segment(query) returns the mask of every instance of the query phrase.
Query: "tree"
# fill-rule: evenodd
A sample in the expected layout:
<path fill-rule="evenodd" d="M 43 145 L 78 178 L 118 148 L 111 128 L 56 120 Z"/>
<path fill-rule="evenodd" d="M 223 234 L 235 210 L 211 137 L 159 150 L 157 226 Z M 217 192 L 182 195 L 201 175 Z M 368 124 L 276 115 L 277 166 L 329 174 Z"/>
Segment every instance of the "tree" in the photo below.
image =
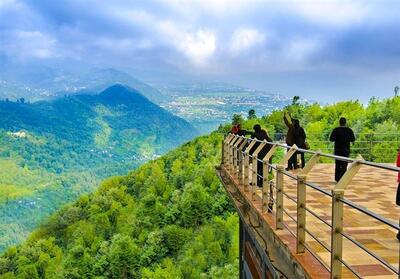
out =
<path fill-rule="evenodd" d="M 250 119 L 254 119 L 257 118 L 256 114 L 254 109 L 250 109 L 248 113 L 248 117 L 246 118 Z"/>
<path fill-rule="evenodd" d="M 294 96 L 292 100 L 292 105 L 298 105 L 299 103 L 300 97 L 298 96 Z"/>
<path fill-rule="evenodd" d="M 232 119 L 232 125 L 242 124 L 244 121 L 244 120 L 241 114 L 233 114 Z"/>

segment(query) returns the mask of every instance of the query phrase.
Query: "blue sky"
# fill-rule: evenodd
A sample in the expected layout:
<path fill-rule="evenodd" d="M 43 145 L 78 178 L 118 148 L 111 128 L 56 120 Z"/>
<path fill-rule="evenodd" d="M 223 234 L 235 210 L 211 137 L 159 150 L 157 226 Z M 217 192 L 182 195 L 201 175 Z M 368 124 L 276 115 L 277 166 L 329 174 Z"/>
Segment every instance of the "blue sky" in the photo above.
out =
<path fill-rule="evenodd" d="M 385 97 L 393 95 L 393 87 L 400 84 L 400 1 L 390 0 L 317 1 L 223 0 L 186 0 L 128 1 L 60 0 L 56 1 L 34 0 L 0 0 L 0 58 L 6 61 L 38 63 L 43 64 L 56 62 L 60 65 L 89 65 L 121 69 L 147 81 L 155 83 L 166 82 L 171 78 L 184 81 L 197 80 L 223 81 L 288 95 L 296 95 L 323 101 L 329 101 L 356 98 L 366 101 L 372 96 Z"/>

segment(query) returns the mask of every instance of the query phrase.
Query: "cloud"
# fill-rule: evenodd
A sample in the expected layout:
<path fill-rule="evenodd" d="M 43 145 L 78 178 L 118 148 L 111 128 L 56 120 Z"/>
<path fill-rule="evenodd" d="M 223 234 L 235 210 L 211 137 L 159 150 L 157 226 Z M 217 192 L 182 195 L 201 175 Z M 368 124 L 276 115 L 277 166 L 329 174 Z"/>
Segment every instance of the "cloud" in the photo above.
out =
<path fill-rule="evenodd" d="M 57 59 L 77 60 L 81 63 L 119 67 L 129 67 L 134 64 L 139 71 L 143 68 L 156 71 L 203 74 L 217 78 L 223 76 L 237 77 L 251 72 L 253 76 L 265 76 L 271 73 L 316 70 L 324 70 L 334 74 L 345 69 L 355 75 L 378 75 L 384 71 L 399 71 L 400 59 L 400 45 L 395 41 L 400 35 L 400 24 L 397 13 L 400 8 L 400 2 L 396 0 L 379 1 L 373 0 L 328 0 L 324 1 L 308 0 L 166 0 L 133 1 L 119 0 L 107 1 L 81 0 L 0 0 L 0 56 L 10 60 L 27 59 L 38 59 L 37 63 Z"/>
<path fill-rule="evenodd" d="M 7 40 L 5 44 L 0 47 L 0 51 L 1 51 L 19 59 L 30 59 L 32 58 L 45 59 L 61 57 L 57 50 L 57 43 L 55 39 L 48 35 L 44 34 L 39 31 L 33 31 L 15 30 L 17 31 L 10 32 L 6 34 Z"/>
<path fill-rule="evenodd" d="M 308 39 L 310 38 L 295 38 L 286 44 L 286 45 L 283 49 L 282 53 L 285 60 L 291 63 L 298 64 L 296 65 L 306 62 L 322 48 L 322 43 L 318 39 L 314 38 Z"/>
<path fill-rule="evenodd" d="M 189 59 L 197 65 L 204 65 L 208 61 L 209 57 L 213 55 L 216 48 L 216 39 L 214 34 L 210 31 L 198 30 L 195 34 L 185 33 L 181 40 L 176 40 L 175 43 L 178 49 L 182 51 Z"/>
<path fill-rule="evenodd" d="M 157 40 L 158 44 L 171 47 L 176 51 L 182 54 L 193 63 L 194 66 L 204 66 L 208 60 L 214 53 L 216 49 L 216 37 L 213 31 L 201 28 L 179 25 L 173 21 L 161 19 L 145 11 L 141 10 L 132 9 L 123 12 L 115 11 L 127 21 L 134 26 L 138 25 L 148 30 L 149 36 L 153 38 L 153 40 Z"/>
<path fill-rule="evenodd" d="M 235 55 L 237 55 L 243 52 L 247 51 L 256 46 L 259 45 L 264 44 L 266 35 L 262 33 L 255 29 L 251 28 L 247 28 L 241 27 L 243 28 L 239 28 L 233 33 L 230 44 L 230 52 Z"/>
<path fill-rule="evenodd" d="M 368 2 L 356 0 L 351 1 L 333 0 L 319 1 L 315 0 L 293 1 L 283 1 L 282 7 L 293 13 L 305 18 L 305 19 L 317 24 L 334 27 L 340 27 L 349 26 L 353 24 L 356 24 L 368 19 L 369 15 L 372 11 Z"/>

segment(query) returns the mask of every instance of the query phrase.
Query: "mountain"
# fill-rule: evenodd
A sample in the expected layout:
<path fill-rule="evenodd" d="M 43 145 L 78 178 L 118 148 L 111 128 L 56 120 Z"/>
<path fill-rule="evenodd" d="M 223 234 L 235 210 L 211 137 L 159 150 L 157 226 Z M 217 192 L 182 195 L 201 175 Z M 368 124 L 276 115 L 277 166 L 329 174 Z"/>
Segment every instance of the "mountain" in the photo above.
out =
<path fill-rule="evenodd" d="M 68 96 L 49 101 L 42 101 L 31 103 L 21 100 L 17 102 L 0 101 L 0 250 L 10 244 L 15 243 L 22 239 L 42 220 L 61 205 L 74 199 L 81 194 L 93 191 L 100 180 L 108 176 L 122 174 L 150 159 L 155 158 L 195 136 L 197 132 L 187 121 L 173 115 L 150 101 L 136 90 L 118 84 L 108 88 L 96 95 L 81 94 Z"/>
<path fill-rule="evenodd" d="M 85 67 L 76 67 L 69 69 L 65 66 L 61 67 L 53 66 L 12 64 L 0 67 L 0 98 L 14 100 L 21 98 L 28 99 L 32 101 L 45 100 L 71 94 L 96 94 L 100 91 L 105 89 L 111 84 L 124 84 L 139 91 L 150 100 L 157 103 L 163 101 L 166 97 L 156 89 L 144 83 L 124 72 L 110 68 L 106 69 L 101 69 Z"/>
<path fill-rule="evenodd" d="M 28 130 L 37 133 L 49 133 L 63 139 L 70 140 L 79 140 L 89 144 L 99 143 L 93 135 L 103 134 L 106 138 L 102 145 L 112 145 L 124 138 L 128 139 L 126 133 L 132 133 L 132 140 L 138 135 L 139 139 L 145 136 L 155 135 L 152 144 L 158 151 L 162 152 L 178 143 L 195 135 L 195 129 L 187 122 L 175 116 L 151 102 L 136 90 L 120 85 L 115 85 L 108 88 L 97 95 L 81 95 L 68 96 L 51 101 L 41 101 L 33 103 L 0 101 L 0 113 L 4 116 L 0 124 L 0 128 L 10 131 Z M 163 148 L 157 148 L 157 146 L 162 146 Z"/>

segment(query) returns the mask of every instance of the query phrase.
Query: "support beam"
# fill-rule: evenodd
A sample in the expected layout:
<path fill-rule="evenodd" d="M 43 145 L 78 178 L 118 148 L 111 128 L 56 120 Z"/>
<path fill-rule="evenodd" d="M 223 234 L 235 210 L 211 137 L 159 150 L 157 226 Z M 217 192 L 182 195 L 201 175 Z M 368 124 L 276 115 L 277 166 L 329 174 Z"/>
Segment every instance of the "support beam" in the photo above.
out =
<path fill-rule="evenodd" d="M 239 168 L 239 158 L 240 156 L 239 147 L 245 139 L 243 137 L 239 137 L 235 142 L 233 145 L 234 158 L 233 165 L 233 173 L 232 173 L 235 177 L 238 176 Z"/>
<path fill-rule="evenodd" d="M 242 183 L 243 179 L 244 179 L 243 174 L 243 168 L 245 163 L 244 160 L 245 156 L 243 151 L 245 147 L 248 143 L 248 139 L 246 137 L 242 142 L 242 143 L 239 147 L 239 164 L 238 179 L 239 183 Z"/>
<path fill-rule="evenodd" d="M 282 165 L 277 165 L 276 180 L 277 193 L 276 194 L 276 229 L 283 229 L 283 208 L 284 202 L 283 204 L 283 199 L 284 183 L 283 185 L 284 177 L 283 172 L 285 167 Z"/>
<path fill-rule="evenodd" d="M 246 192 L 249 191 L 250 184 L 249 180 L 250 168 L 249 170 L 250 162 L 250 157 L 249 153 L 253 146 L 255 145 L 256 141 L 251 141 L 251 143 L 249 144 L 244 152 L 245 159 L 244 172 L 243 186 Z"/>
<path fill-rule="evenodd" d="M 227 167 L 229 160 L 229 144 L 233 137 L 233 134 L 228 134 L 223 143 L 224 146 L 223 151 L 224 149 L 223 162 L 224 166 Z"/>
<path fill-rule="evenodd" d="M 307 175 L 318 162 L 321 156 L 320 154 L 321 152 L 319 149 L 316 153 L 309 159 L 307 163 L 304 167 L 300 173 L 300 174 Z"/>
<path fill-rule="evenodd" d="M 260 151 L 264 148 L 267 143 L 265 141 L 261 143 L 260 144 L 252 154 L 253 158 L 252 163 L 253 161 L 252 168 L 252 188 L 251 186 L 252 192 L 252 200 L 255 200 L 256 196 L 257 185 L 258 177 L 257 169 L 258 165 L 258 155 Z"/>
<path fill-rule="evenodd" d="M 232 140 L 230 141 L 229 146 L 229 152 L 230 154 L 228 167 L 229 172 L 233 175 L 234 174 L 235 160 L 235 154 L 234 145 L 239 138 L 238 136 L 234 136 Z"/>
<path fill-rule="evenodd" d="M 297 239 L 296 252 L 299 253 L 304 253 L 305 251 L 306 223 L 306 183 L 305 185 L 306 179 L 306 175 L 301 174 L 297 176 L 297 236 L 296 241 Z"/>
<path fill-rule="evenodd" d="M 268 164 L 268 160 L 263 159 L 263 170 L 264 178 L 263 176 L 262 195 L 262 208 L 263 212 L 267 212 L 268 210 L 268 204 L 270 199 L 269 192 L 270 192 L 269 185 L 269 175 L 268 171 L 269 167 Z"/>
<path fill-rule="evenodd" d="M 343 255 L 343 237 L 341 233 L 343 230 L 343 204 L 340 200 L 344 195 L 344 190 L 342 189 L 336 190 L 336 189 L 332 191 L 332 217 L 331 240 L 331 279 L 340 279 L 342 276 L 342 263 L 341 263 Z"/>
<path fill-rule="evenodd" d="M 358 155 L 353 163 L 351 163 L 349 167 L 345 173 L 336 185 L 334 189 L 337 190 L 342 190 L 344 191 L 353 178 L 358 172 L 360 169 L 362 165 L 361 162 L 363 159 L 364 158 L 360 155 Z"/>
<path fill-rule="evenodd" d="M 297 150 L 297 147 L 294 143 L 294 145 L 290 147 L 290 148 L 279 163 L 281 165 L 286 165 L 291 157 L 292 157 Z"/>
<path fill-rule="evenodd" d="M 263 175 L 264 173 L 263 182 L 262 198 L 263 208 L 263 212 L 268 212 L 269 208 L 268 207 L 272 197 L 270 194 L 272 193 L 272 189 L 270 184 L 269 173 L 269 161 L 270 159 L 276 151 L 277 150 L 277 146 L 272 144 L 271 148 L 264 158 L 263 161 Z"/>

